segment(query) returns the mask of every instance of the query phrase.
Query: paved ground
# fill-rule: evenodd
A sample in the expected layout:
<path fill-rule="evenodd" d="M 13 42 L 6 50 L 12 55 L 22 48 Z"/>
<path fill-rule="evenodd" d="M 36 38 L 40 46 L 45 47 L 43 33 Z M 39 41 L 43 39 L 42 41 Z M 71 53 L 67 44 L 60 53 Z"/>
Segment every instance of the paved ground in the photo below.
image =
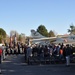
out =
<path fill-rule="evenodd" d="M 55 64 L 49 65 L 28 65 L 24 63 L 24 55 L 16 55 L 18 56 L 14 55 L 7 56 L 7 58 L 4 62 L 3 60 L 2 67 L 2 75 L 75 75 L 75 64 L 71 64 L 71 66 L 70 67 L 66 67 L 65 64 L 59 64 L 53 65 Z"/>

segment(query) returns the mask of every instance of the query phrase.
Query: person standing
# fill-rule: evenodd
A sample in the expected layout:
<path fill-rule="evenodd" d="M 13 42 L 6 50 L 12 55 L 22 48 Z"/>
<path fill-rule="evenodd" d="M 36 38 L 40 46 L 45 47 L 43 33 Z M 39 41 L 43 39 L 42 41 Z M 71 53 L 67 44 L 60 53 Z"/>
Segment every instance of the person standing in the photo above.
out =
<path fill-rule="evenodd" d="M 5 60 L 5 47 L 6 46 L 2 45 L 3 56 L 3 60 Z"/>
<path fill-rule="evenodd" d="M 69 44 L 68 44 L 65 51 L 66 55 L 66 66 L 69 66 L 70 65 L 70 61 L 71 49 L 69 46 Z"/>
<path fill-rule="evenodd" d="M 60 64 L 61 62 L 62 64 L 63 54 L 63 47 L 61 47 L 59 53 Z"/>
<path fill-rule="evenodd" d="M 26 58 L 27 56 L 27 61 L 29 65 L 30 61 L 29 63 L 30 60 L 30 57 L 32 57 L 32 50 L 30 46 L 28 46 L 27 51 L 26 55 L 27 54 Z"/>
<path fill-rule="evenodd" d="M 27 59 L 27 55 L 26 57 L 27 53 L 27 47 L 24 43 L 24 50 L 25 58 L 25 62 Z"/>
<path fill-rule="evenodd" d="M 1 73 L 1 67 L 2 57 L 1 59 L 2 53 L 2 49 L 0 47 L 0 75 Z"/>

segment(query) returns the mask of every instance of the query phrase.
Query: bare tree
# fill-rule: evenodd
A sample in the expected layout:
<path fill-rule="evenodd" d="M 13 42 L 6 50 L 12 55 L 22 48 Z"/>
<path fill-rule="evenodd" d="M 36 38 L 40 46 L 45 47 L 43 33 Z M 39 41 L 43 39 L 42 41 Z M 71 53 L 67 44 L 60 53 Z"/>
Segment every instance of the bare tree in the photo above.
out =
<path fill-rule="evenodd" d="M 23 33 L 22 32 L 19 36 L 18 41 L 22 42 L 20 43 L 25 43 L 25 34 Z"/>

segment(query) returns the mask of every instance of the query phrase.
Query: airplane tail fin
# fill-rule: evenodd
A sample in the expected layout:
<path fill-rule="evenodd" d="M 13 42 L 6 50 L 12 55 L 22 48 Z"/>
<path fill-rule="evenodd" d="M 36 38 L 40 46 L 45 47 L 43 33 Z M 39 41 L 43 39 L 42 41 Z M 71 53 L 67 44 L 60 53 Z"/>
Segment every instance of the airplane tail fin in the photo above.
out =
<path fill-rule="evenodd" d="M 42 35 L 38 32 L 34 30 L 31 30 L 31 36 L 37 38 L 43 38 L 46 37 Z"/>

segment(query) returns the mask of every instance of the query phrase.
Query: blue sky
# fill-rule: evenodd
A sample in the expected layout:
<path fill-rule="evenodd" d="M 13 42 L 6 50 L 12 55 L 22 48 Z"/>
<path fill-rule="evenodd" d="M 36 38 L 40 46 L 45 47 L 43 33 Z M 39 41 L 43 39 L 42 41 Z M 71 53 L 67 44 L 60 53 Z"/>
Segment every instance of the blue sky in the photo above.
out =
<path fill-rule="evenodd" d="M 38 26 L 42 24 L 46 26 L 44 27 L 46 27 L 48 31 L 52 30 L 59 34 L 65 34 L 67 33 L 67 29 L 68 29 L 71 23 L 73 23 L 75 26 L 75 0 L 0 0 L 0 28 L 2 28 L 8 33 L 6 34 L 10 34 L 10 33 L 11 30 L 15 30 L 19 33 L 23 33 L 28 36 L 30 35 L 30 31 L 31 29 L 35 29 L 35 31 L 38 27 Z"/>

